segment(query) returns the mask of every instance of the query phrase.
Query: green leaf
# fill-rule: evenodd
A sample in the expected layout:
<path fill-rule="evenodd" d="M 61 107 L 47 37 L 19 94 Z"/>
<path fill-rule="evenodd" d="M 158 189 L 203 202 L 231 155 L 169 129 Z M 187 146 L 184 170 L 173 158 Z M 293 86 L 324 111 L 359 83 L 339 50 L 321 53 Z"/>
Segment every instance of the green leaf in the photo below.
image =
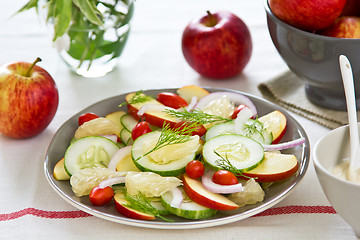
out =
<path fill-rule="evenodd" d="M 73 0 L 73 2 L 81 11 L 89 21 L 97 25 L 102 25 L 102 22 L 98 16 L 99 14 L 101 17 L 101 13 L 97 10 L 96 6 L 93 1 L 91 2 L 88 0 Z"/>
<path fill-rule="evenodd" d="M 125 35 L 120 36 L 118 40 L 114 42 L 110 42 L 105 44 L 100 47 L 100 50 L 105 54 L 112 54 L 112 59 L 120 56 L 125 46 L 129 35 L 129 31 L 125 33 L 123 34 Z"/>
<path fill-rule="evenodd" d="M 57 0 L 49 0 L 49 1 L 46 5 L 48 10 L 46 22 L 47 22 L 51 19 L 54 18 L 55 1 Z"/>
<path fill-rule="evenodd" d="M 55 1 L 54 14 L 54 29 L 55 31 L 53 41 L 54 41 L 59 37 L 65 34 L 70 24 L 71 18 L 72 0 L 57 0 Z"/>
<path fill-rule="evenodd" d="M 128 24 L 133 16 L 134 12 L 134 2 L 131 2 L 128 9 L 128 13 L 126 15 L 125 19 L 123 21 L 121 26 L 124 25 Z"/>
<path fill-rule="evenodd" d="M 22 12 L 26 10 L 28 10 L 34 7 L 36 8 L 36 12 L 38 12 L 38 1 L 40 0 L 31 0 L 25 4 L 22 8 L 15 13 L 16 14 Z"/>

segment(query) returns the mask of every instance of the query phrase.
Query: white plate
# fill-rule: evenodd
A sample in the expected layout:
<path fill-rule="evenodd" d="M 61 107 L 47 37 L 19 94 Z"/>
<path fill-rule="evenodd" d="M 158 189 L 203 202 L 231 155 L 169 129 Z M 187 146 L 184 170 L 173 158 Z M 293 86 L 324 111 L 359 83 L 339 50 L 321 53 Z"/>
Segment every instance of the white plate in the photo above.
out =
<path fill-rule="evenodd" d="M 247 96 L 253 101 L 257 108 L 259 117 L 275 110 L 279 110 L 287 117 L 287 126 L 285 134 L 282 141 L 292 140 L 303 136 L 306 140 L 303 145 L 284 151 L 284 152 L 293 154 L 297 157 L 300 166 L 297 174 L 289 179 L 275 184 L 271 185 L 268 191 L 265 191 L 265 197 L 263 202 L 256 204 L 250 205 L 231 211 L 220 211 L 214 216 L 208 219 L 202 220 L 190 220 L 170 215 L 165 217 L 175 220 L 172 222 L 168 222 L 158 219 L 151 221 L 138 220 L 125 217 L 118 213 L 113 204 L 108 204 L 104 206 L 96 207 L 90 203 L 87 196 L 79 198 L 75 196 L 71 189 L 69 181 L 59 181 L 55 180 L 52 173 L 55 165 L 63 156 L 78 126 L 78 117 L 82 114 L 88 112 L 93 112 L 100 116 L 104 116 L 109 113 L 120 110 L 126 110 L 126 106 L 120 108 L 117 106 L 125 101 L 125 94 L 106 99 L 90 106 L 75 115 L 63 124 L 55 134 L 49 146 L 44 164 L 44 169 L 46 177 L 53 188 L 62 198 L 75 207 L 94 216 L 111 221 L 128 225 L 150 228 L 161 229 L 183 229 L 200 228 L 221 225 L 241 220 L 252 216 L 262 212 L 278 203 L 286 197 L 297 185 L 306 173 L 310 159 L 310 149 L 308 137 L 304 130 L 296 120 L 284 109 L 263 99 L 240 92 L 238 92 Z M 158 89 L 145 91 L 143 93 L 155 96 L 162 91 L 175 92 L 177 89 Z M 224 91 L 237 92 L 232 90 L 207 88 L 208 91 Z"/>

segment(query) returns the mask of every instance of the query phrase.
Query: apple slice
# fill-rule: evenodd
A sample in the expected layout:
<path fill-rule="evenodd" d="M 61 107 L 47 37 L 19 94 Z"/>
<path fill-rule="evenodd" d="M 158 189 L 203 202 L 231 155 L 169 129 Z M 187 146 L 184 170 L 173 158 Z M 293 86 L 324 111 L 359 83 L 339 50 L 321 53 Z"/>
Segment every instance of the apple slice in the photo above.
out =
<path fill-rule="evenodd" d="M 120 130 L 121 131 L 123 127 L 121 123 L 121 120 L 120 120 L 122 116 L 126 114 L 126 112 L 124 111 L 117 111 L 110 113 L 105 116 L 105 118 L 106 118 L 112 121 L 117 125 L 119 126 Z"/>
<path fill-rule="evenodd" d="M 264 159 L 260 165 L 253 169 L 249 171 L 243 173 L 243 175 L 253 178 L 259 182 L 274 182 L 283 180 L 289 178 L 297 172 L 299 165 L 297 160 L 295 156 L 290 154 L 284 154 L 272 152 L 265 152 Z"/>
<path fill-rule="evenodd" d="M 62 158 L 55 166 L 53 171 L 53 175 L 56 180 L 69 180 L 70 178 L 70 177 L 66 171 L 64 165 L 64 158 Z"/>
<path fill-rule="evenodd" d="M 182 177 L 183 183 L 183 187 L 185 192 L 190 199 L 199 204 L 206 207 L 217 210 L 233 210 L 238 208 L 239 206 L 221 194 L 213 193 L 205 189 L 200 181 L 196 179 L 193 179 L 189 177 L 185 174 L 183 174 Z"/>
<path fill-rule="evenodd" d="M 118 212 L 123 215 L 127 217 L 142 220 L 154 220 L 156 217 L 154 215 L 142 212 L 134 209 L 127 206 L 129 203 L 125 198 L 124 193 L 120 191 L 118 192 L 116 192 L 114 196 L 115 206 Z"/>
<path fill-rule="evenodd" d="M 198 99 L 196 100 L 198 100 L 205 96 L 209 94 L 210 93 L 206 90 L 198 86 L 194 85 L 188 85 L 182 87 L 177 90 L 178 95 L 188 102 L 189 104 L 191 101 L 192 97 L 196 96 Z"/>
<path fill-rule="evenodd" d="M 135 165 L 132 159 L 131 152 L 131 146 L 127 146 L 127 147 L 122 148 L 124 152 L 123 154 L 118 155 L 114 154 L 113 158 L 117 159 L 113 161 L 117 162 L 116 167 L 116 171 L 121 172 L 127 172 L 131 171 L 140 172 L 140 171 Z"/>
<path fill-rule="evenodd" d="M 151 111 L 144 113 L 143 116 L 147 122 L 151 125 L 159 127 L 163 127 L 164 123 L 168 123 L 172 129 L 176 123 L 180 121 L 179 120 L 161 111 Z M 150 98 L 148 101 L 135 103 L 131 103 L 131 101 L 133 97 L 136 93 L 131 93 L 127 95 L 125 99 L 128 104 L 128 113 L 133 116 L 136 120 L 140 120 L 140 118 L 137 114 L 137 113 L 140 109 L 142 107 L 149 104 L 150 105 L 160 105 L 165 106 L 153 98 L 149 97 Z"/>
<path fill-rule="evenodd" d="M 287 120 L 283 113 L 277 110 L 274 111 L 269 113 L 263 116 L 258 119 L 262 124 L 263 122 L 264 127 L 267 131 L 272 133 L 273 137 L 273 144 L 278 143 L 279 143 L 281 139 L 285 133 L 286 130 Z"/>

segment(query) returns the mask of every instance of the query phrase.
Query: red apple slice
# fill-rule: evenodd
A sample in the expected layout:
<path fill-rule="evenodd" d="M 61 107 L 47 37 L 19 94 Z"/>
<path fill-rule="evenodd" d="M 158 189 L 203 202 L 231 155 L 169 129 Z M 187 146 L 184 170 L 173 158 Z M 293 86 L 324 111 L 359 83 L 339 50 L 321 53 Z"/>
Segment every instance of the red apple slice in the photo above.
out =
<path fill-rule="evenodd" d="M 185 174 L 184 173 L 182 177 L 183 183 L 183 187 L 185 192 L 190 199 L 199 204 L 206 207 L 217 210 L 233 210 L 238 208 L 239 206 L 221 194 L 213 193 L 205 189 L 200 181 L 196 179 L 193 179 L 189 177 Z"/>
<path fill-rule="evenodd" d="M 142 220 L 154 220 L 156 217 L 153 215 L 142 212 L 126 206 L 129 203 L 125 198 L 124 194 L 122 192 L 118 192 L 114 195 L 115 205 L 115 206 L 118 212 L 123 215 L 130 218 Z"/>
<path fill-rule="evenodd" d="M 166 123 L 170 125 L 170 127 L 174 127 L 174 126 L 179 120 L 171 116 L 170 116 L 164 112 L 158 111 L 150 111 L 143 114 L 143 118 L 151 125 L 153 125 L 159 127 L 163 127 L 164 123 Z M 131 100 L 136 93 L 131 93 L 127 95 L 125 99 L 128 104 L 128 113 L 133 116 L 137 121 L 141 118 L 137 115 L 137 113 L 140 109 L 142 107 L 149 104 L 150 105 L 160 105 L 165 106 L 162 104 L 154 99 L 149 99 L 149 101 L 136 103 L 131 104 Z"/>
<path fill-rule="evenodd" d="M 283 113 L 277 110 L 274 111 L 269 113 L 263 116 L 258 119 L 264 126 L 267 131 L 272 133 L 273 137 L 273 144 L 278 143 L 279 143 L 281 139 L 285 133 L 286 130 L 287 120 Z"/>
<path fill-rule="evenodd" d="M 283 154 L 272 152 L 265 152 L 264 159 L 260 165 L 253 169 L 247 172 L 242 173 L 246 176 L 253 178 L 259 182 L 274 182 L 283 180 L 289 178 L 297 172 L 299 165 L 295 156 L 290 154 Z"/>

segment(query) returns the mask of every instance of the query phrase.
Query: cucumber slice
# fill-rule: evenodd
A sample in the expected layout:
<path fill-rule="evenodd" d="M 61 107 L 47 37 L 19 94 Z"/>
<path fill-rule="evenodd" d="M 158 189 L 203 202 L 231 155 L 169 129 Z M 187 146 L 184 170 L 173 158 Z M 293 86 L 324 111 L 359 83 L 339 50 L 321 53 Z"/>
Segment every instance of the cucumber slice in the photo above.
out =
<path fill-rule="evenodd" d="M 228 121 L 230 122 L 221 123 L 214 126 L 210 128 L 207 132 L 205 136 L 205 140 L 207 141 L 212 138 L 220 135 L 229 134 L 236 134 L 234 121 Z M 266 141 L 265 140 L 261 132 L 260 132 L 255 128 L 254 128 L 250 131 L 248 127 L 252 122 L 250 118 L 245 124 L 243 128 L 238 130 L 239 132 L 238 134 L 251 138 L 260 143 L 264 143 Z"/>
<path fill-rule="evenodd" d="M 241 130 L 240 128 L 238 134 L 248 137 L 262 144 L 266 141 L 265 140 L 261 132 L 254 128 L 251 128 L 251 130 L 245 122 L 245 124 L 244 126 Z"/>
<path fill-rule="evenodd" d="M 272 145 L 273 140 L 273 136 L 271 132 L 270 134 L 267 130 L 264 129 L 262 132 L 262 134 L 264 138 L 264 144 L 270 145 L 271 143 Z"/>
<path fill-rule="evenodd" d="M 138 122 L 137 120 L 133 118 L 130 114 L 126 114 L 121 117 L 121 123 L 126 130 L 131 133 L 132 130 Z"/>
<path fill-rule="evenodd" d="M 123 128 L 120 133 L 120 138 L 122 142 L 126 145 L 132 145 L 133 141 L 131 134 L 132 133 L 127 130 L 128 129 Z"/>
<path fill-rule="evenodd" d="M 273 139 L 272 134 L 266 131 L 261 123 L 252 119 L 248 119 L 250 120 L 247 120 L 243 129 L 241 129 L 239 134 L 245 136 L 249 137 L 263 144 L 271 144 Z M 205 140 L 207 141 L 213 137 L 225 134 L 235 134 L 235 130 L 234 121 L 230 121 L 228 122 L 222 123 L 215 125 L 209 129 L 208 130 L 205 136 Z M 249 128 L 250 125 L 253 125 L 253 127 Z"/>
<path fill-rule="evenodd" d="M 166 210 L 171 213 L 178 216 L 189 219 L 201 219 L 208 218 L 216 214 L 217 210 L 207 208 L 196 203 L 189 199 L 184 199 L 183 203 L 181 204 L 179 208 L 171 207 L 170 205 L 172 201 L 173 197 L 170 191 L 167 192 L 161 196 L 162 203 Z M 183 194 L 185 194 L 182 189 L 182 187 L 178 187 L 182 190 Z"/>
<path fill-rule="evenodd" d="M 208 129 L 205 135 L 205 141 L 207 141 L 212 138 L 219 135 L 228 134 L 234 134 L 235 132 L 234 121 L 228 121 L 230 122 L 220 123 L 215 125 Z"/>
<path fill-rule="evenodd" d="M 119 149 L 118 145 L 112 141 L 104 137 L 98 136 L 87 136 L 79 139 L 73 142 L 67 149 L 65 153 L 64 160 L 64 166 L 67 173 L 71 176 L 77 171 L 85 168 L 102 167 L 106 168 L 108 165 L 112 157 Z"/>
<path fill-rule="evenodd" d="M 116 144 L 120 147 L 118 148 L 123 148 L 127 146 L 123 143 L 121 142 L 120 142 L 116 142 Z"/>
<path fill-rule="evenodd" d="M 144 143 L 153 139 L 155 134 L 157 136 L 156 132 L 150 132 L 139 137 L 135 140 L 132 146 L 131 152 L 133 160 L 137 168 L 138 168 L 142 171 L 147 171 L 154 172 L 162 176 L 178 176 L 183 173 L 184 173 L 186 164 L 195 158 L 195 152 L 190 154 L 183 158 L 176 160 L 170 162 L 165 164 L 155 162 L 151 158 L 147 156 L 142 156 L 146 154 L 145 150 L 143 148 Z"/>
<path fill-rule="evenodd" d="M 160 215 L 168 215 L 170 213 L 163 205 L 161 201 L 161 198 L 160 201 L 150 201 L 150 204 L 158 211 Z"/>
<path fill-rule="evenodd" d="M 203 158 L 212 168 L 217 169 L 221 169 L 221 165 L 219 163 L 220 157 L 216 153 L 220 154 L 224 158 L 230 161 L 231 164 L 240 171 L 247 171 L 252 169 L 259 165 L 262 161 L 264 157 L 264 149 L 260 143 L 250 138 L 241 135 L 235 134 L 228 134 L 224 135 L 220 135 L 212 138 L 206 142 L 203 147 Z"/>
<path fill-rule="evenodd" d="M 254 130 L 259 131 L 262 136 L 263 142 L 259 142 L 261 143 L 266 144 L 271 144 L 273 140 L 273 138 L 272 133 L 269 133 L 265 128 L 263 124 L 259 121 L 254 120 L 252 119 L 248 119 L 245 124 L 249 126 L 251 126 L 252 124 Z M 244 134 L 244 135 L 252 138 L 255 140 L 257 140 L 250 135 L 248 135 Z"/>

